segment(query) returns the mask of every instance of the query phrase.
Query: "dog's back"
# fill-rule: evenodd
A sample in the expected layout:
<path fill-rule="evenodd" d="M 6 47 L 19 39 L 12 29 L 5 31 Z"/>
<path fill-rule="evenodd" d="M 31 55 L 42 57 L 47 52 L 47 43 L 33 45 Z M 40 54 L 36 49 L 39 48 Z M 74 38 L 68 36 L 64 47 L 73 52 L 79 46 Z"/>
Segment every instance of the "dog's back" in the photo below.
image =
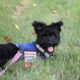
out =
<path fill-rule="evenodd" d="M 14 44 L 10 43 L 6 44 L 0 44 L 0 67 L 3 67 L 6 62 L 15 55 L 18 50 L 19 50 Z"/>

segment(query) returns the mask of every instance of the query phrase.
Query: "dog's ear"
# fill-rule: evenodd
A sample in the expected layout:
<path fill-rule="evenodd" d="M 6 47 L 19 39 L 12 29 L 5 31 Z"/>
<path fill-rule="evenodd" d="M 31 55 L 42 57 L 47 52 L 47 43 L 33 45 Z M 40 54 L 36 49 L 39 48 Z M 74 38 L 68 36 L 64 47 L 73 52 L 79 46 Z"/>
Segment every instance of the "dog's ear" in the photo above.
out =
<path fill-rule="evenodd" d="M 41 22 L 34 21 L 32 25 L 34 28 L 36 33 L 38 33 L 39 30 L 40 32 L 43 28 L 45 24 Z"/>
<path fill-rule="evenodd" d="M 34 21 L 32 25 L 32 26 L 37 27 L 43 27 L 45 24 L 46 23 Z"/>
<path fill-rule="evenodd" d="M 62 23 L 64 22 L 60 21 L 53 24 L 56 26 L 62 26 L 64 24 Z"/>
<path fill-rule="evenodd" d="M 63 24 L 63 22 L 61 21 L 59 21 L 55 23 L 52 23 L 52 26 L 55 28 L 59 29 L 61 32 L 61 27 Z"/>
<path fill-rule="evenodd" d="M 34 21 L 32 25 L 32 26 L 36 27 L 38 23 L 37 21 Z"/>

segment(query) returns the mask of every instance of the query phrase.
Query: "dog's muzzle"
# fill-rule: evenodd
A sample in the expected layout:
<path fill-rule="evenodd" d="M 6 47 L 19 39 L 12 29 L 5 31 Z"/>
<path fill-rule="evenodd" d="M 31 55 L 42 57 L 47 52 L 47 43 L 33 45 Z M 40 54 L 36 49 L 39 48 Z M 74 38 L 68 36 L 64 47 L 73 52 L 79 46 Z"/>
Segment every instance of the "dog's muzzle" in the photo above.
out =
<path fill-rule="evenodd" d="M 50 54 L 49 53 L 54 52 L 54 48 L 51 46 L 51 47 L 48 47 L 48 52 L 44 50 L 42 47 L 41 48 L 39 44 L 36 44 L 36 47 L 42 54 L 45 55 L 46 58 L 49 58 L 50 57 Z M 48 53 L 48 52 L 50 52 Z"/>

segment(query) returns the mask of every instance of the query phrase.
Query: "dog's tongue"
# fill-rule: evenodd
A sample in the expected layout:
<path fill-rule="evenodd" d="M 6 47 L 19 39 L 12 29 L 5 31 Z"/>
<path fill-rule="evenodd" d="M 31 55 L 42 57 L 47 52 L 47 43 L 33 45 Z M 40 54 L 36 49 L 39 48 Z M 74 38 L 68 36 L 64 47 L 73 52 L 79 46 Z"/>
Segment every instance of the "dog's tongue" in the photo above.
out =
<path fill-rule="evenodd" d="M 48 47 L 48 51 L 51 52 L 55 51 L 54 50 L 53 47 Z"/>

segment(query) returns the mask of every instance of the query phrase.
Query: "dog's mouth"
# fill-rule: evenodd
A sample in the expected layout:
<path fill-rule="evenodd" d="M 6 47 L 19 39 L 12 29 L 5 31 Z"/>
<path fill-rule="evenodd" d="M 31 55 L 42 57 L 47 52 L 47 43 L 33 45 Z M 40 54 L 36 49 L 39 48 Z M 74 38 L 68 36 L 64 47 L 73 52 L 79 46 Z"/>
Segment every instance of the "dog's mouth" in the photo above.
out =
<path fill-rule="evenodd" d="M 51 46 L 47 48 L 48 52 L 54 52 L 55 48 L 54 48 Z"/>

